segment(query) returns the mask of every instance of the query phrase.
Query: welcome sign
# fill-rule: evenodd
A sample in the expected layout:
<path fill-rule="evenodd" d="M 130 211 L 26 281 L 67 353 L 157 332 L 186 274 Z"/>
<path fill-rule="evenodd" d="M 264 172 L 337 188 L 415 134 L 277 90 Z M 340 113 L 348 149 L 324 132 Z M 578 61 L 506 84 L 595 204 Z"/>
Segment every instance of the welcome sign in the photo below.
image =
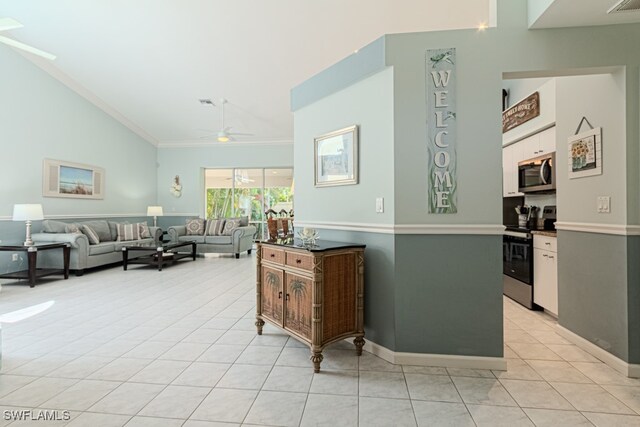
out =
<path fill-rule="evenodd" d="M 456 166 L 457 162 L 455 149 L 457 136 L 456 127 L 456 48 L 426 50 L 427 137 L 428 165 L 428 212 L 438 214 L 448 214 L 457 212 L 457 175 Z"/>

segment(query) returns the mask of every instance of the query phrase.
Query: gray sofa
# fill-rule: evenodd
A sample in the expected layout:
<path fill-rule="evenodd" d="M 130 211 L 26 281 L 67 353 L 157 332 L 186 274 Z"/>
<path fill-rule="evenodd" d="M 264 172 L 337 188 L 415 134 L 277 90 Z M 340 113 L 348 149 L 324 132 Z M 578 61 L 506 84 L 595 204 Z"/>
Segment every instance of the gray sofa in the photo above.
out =
<path fill-rule="evenodd" d="M 233 253 L 237 259 L 243 251 L 248 253 L 246 254 L 251 254 L 256 227 L 249 225 L 235 228 L 230 235 L 217 235 L 213 236 L 207 235 L 187 235 L 187 231 L 186 226 L 173 226 L 168 228 L 167 232 L 171 239 L 171 242 L 194 241 L 197 243 L 197 253 L 201 254 L 208 253 Z"/>
<path fill-rule="evenodd" d="M 70 259 L 70 268 L 79 276 L 83 274 L 85 269 L 115 263 L 122 262 L 122 246 L 134 244 L 149 245 L 157 245 L 162 235 L 161 229 L 156 227 L 149 227 L 151 238 L 128 241 L 117 241 L 116 222 L 104 220 L 97 220 L 78 222 L 73 223 L 81 225 L 85 224 L 91 227 L 100 237 L 100 244 L 90 244 L 86 234 L 66 232 L 65 227 L 71 223 L 49 220 L 44 220 L 42 232 L 33 234 L 32 238 L 34 242 L 65 242 L 71 244 Z M 61 268 L 63 263 L 61 251 L 42 251 L 38 256 L 38 267 L 49 268 Z"/>

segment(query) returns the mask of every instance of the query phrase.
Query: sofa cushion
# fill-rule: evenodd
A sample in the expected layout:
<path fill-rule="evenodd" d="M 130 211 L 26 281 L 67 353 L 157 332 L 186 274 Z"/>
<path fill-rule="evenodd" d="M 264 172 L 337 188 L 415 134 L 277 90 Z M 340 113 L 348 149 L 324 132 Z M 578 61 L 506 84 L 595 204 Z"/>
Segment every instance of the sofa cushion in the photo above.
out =
<path fill-rule="evenodd" d="M 226 236 L 230 236 L 233 232 L 233 230 L 234 230 L 240 226 L 240 219 L 227 219 L 225 225 L 224 230 L 222 234 Z"/>
<path fill-rule="evenodd" d="M 84 225 L 88 225 L 98 236 L 101 241 L 112 241 L 111 232 L 110 234 L 109 226 L 106 220 L 94 220 L 90 221 L 84 221 L 79 224 Z"/>
<path fill-rule="evenodd" d="M 83 224 L 81 229 L 84 235 L 85 234 L 86 235 L 89 241 L 90 245 L 95 245 L 100 243 L 100 239 L 98 235 L 89 225 L 85 224 Z"/>
<path fill-rule="evenodd" d="M 232 236 L 205 236 L 205 243 L 210 244 L 232 244 Z"/>
<path fill-rule="evenodd" d="M 75 234 L 82 233 L 82 229 L 80 224 L 76 223 L 69 223 L 71 224 L 66 224 L 65 229 L 65 233 L 73 233 Z"/>
<path fill-rule="evenodd" d="M 137 222 L 140 233 L 140 237 L 141 239 L 152 238 L 151 233 L 149 227 L 146 222 L 144 223 L 138 223 Z"/>
<path fill-rule="evenodd" d="M 115 248 L 114 243 L 110 242 L 105 242 L 107 243 L 102 243 L 91 245 L 89 248 L 89 255 L 98 255 L 103 254 L 110 253 L 115 251 Z"/>
<path fill-rule="evenodd" d="M 64 222 L 52 220 L 44 220 L 42 223 L 43 228 L 43 232 L 50 233 L 66 233 L 65 228 L 68 224 Z"/>
<path fill-rule="evenodd" d="M 249 217 L 247 216 L 242 216 L 244 217 L 239 217 L 227 218 L 227 220 L 235 220 L 239 221 L 239 226 L 248 226 L 249 224 Z"/>
<path fill-rule="evenodd" d="M 224 227 L 226 220 L 224 219 L 209 219 L 207 222 L 205 235 L 210 236 L 218 236 L 223 234 Z"/>
<path fill-rule="evenodd" d="M 113 241 L 117 241 L 117 225 L 120 224 L 128 224 L 128 222 L 126 221 L 120 222 L 108 221 L 108 224 L 111 236 L 111 240 Z"/>
<path fill-rule="evenodd" d="M 204 235 L 205 229 L 205 224 L 204 219 L 198 218 L 193 219 L 186 219 L 186 229 L 187 235 L 200 235 L 200 236 Z"/>
<path fill-rule="evenodd" d="M 192 241 L 198 243 L 204 243 L 205 241 L 205 236 L 190 235 L 187 235 L 178 237 L 178 242 Z"/>
<path fill-rule="evenodd" d="M 139 240 L 141 239 L 140 230 L 139 224 L 117 224 L 117 241 L 128 241 Z"/>

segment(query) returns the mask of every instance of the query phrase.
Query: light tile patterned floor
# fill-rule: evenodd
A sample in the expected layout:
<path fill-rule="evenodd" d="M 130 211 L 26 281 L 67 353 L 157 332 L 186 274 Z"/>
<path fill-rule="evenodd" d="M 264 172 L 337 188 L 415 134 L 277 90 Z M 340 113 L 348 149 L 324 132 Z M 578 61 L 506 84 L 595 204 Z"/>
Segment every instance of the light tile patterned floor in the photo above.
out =
<path fill-rule="evenodd" d="M 264 336 L 256 336 L 254 324 L 255 259 L 244 256 L 238 260 L 225 257 L 200 259 L 167 268 L 161 273 L 145 267 L 103 269 L 64 281 L 50 281 L 33 289 L 23 286 L 3 286 L 0 301 L 0 314 L 48 301 L 56 301 L 49 310 L 21 322 L 3 325 L 3 366 L 0 376 L 0 410 L 69 410 L 70 420 L 23 422 L 0 419 L 0 426 L 30 425 L 196 427 L 242 425 L 294 426 L 413 426 L 417 425 L 482 426 L 640 426 L 640 381 L 623 377 L 554 333 L 554 319 L 525 309 L 505 299 L 505 355 L 509 364 L 506 372 L 392 365 L 366 352 L 358 359 L 351 343 L 339 343 L 326 351 L 321 374 L 313 374 L 306 347 L 266 326 Z"/>

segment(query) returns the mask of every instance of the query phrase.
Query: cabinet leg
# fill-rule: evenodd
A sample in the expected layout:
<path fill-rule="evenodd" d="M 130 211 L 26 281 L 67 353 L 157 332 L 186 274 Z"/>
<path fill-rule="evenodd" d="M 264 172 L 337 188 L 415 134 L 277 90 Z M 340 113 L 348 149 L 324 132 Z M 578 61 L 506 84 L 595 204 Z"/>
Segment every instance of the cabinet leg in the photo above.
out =
<path fill-rule="evenodd" d="M 363 337 L 356 337 L 354 340 L 354 344 L 356 347 L 357 355 L 360 356 L 362 355 L 362 350 L 365 343 L 365 341 Z"/>
<path fill-rule="evenodd" d="M 310 358 L 314 365 L 314 372 L 319 374 L 320 370 L 320 365 L 323 359 L 323 356 L 321 352 L 313 352 Z"/>
<path fill-rule="evenodd" d="M 263 329 L 264 324 L 265 326 L 265 322 L 261 319 L 257 319 L 255 323 L 256 328 L 257 326 L 257 331 L 258 335 L 262 335 Z"/>

